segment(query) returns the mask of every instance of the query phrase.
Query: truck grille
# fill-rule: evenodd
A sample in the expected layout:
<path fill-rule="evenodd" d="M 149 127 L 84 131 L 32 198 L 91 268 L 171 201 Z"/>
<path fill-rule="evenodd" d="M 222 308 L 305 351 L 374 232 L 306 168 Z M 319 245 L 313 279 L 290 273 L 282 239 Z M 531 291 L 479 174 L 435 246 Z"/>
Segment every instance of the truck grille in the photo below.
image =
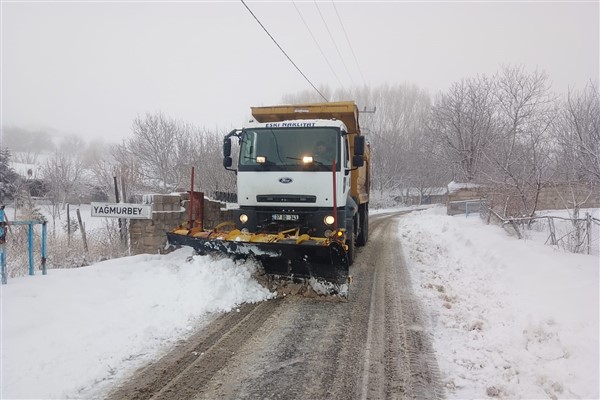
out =
<path fill-rule="evenodd" d="M 316 203 L 316 196 L 310 195 L 257 195 L 257 202 L 263 202 L 267 203 L 276 202 L 281 203 L 279 202 L 300 203 Z"/>

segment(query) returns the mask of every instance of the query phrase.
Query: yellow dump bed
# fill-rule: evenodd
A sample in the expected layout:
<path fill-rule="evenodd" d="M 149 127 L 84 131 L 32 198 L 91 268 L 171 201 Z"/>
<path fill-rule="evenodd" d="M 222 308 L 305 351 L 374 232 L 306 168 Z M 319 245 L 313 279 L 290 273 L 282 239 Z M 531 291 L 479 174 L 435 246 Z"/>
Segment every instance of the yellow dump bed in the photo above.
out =
<path fill-rule="evenodd" d="M 356 133 L 360 134 L 360 129 L 358 119 L 358 109 L 356 105 L 353 101 L 345 101 L 343 102 L 315 103 L 307 104 L 288 105 L 259 107 L 251 107 L 252 114 L 256 121 L 261 123 L 272 122 L 277 122 L 286 120 L 309 119 L 336 119 L 342 121 L 348 129 L 348 133 L 352 134 Z"/>

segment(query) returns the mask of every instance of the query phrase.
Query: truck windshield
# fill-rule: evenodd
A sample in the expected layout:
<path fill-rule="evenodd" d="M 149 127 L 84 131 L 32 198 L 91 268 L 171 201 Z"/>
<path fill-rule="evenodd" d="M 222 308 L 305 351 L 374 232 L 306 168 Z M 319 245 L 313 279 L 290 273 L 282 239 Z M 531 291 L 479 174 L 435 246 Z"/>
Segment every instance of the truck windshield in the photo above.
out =
<path fill-rule="evenodd" d="M 246 129 L 241 138 L 239 171 L 274 170 L 300 170 L 331 171 L 333 161 L 335 160 L 337 170 L 339 170 L 339 142 L 340 129 L 332 127 L 312 127 L 308 128 L 262 128 Z"/>

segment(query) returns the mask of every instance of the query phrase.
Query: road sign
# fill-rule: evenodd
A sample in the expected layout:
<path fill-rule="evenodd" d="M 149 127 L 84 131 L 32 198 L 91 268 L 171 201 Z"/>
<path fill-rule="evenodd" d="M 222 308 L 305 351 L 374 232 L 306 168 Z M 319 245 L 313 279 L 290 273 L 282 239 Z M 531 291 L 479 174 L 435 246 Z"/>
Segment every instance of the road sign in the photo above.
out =
<path fill-rule="evenodd" d="M 152 219 L 152 206 L 153 205 L 120 203 L 91 203 L 91 217 L 98 217 L 123 218 L 128 219 Z"/>

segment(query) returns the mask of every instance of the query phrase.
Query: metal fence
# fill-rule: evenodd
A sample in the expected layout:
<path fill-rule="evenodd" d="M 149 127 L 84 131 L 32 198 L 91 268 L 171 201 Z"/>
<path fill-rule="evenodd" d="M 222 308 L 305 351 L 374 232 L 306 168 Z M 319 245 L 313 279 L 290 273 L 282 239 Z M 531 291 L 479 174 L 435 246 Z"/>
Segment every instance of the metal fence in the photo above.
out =
<path fill-rule="evenodd" d="M 509 226 L 515 233 L 520 240 L 524 237 L 523 231 L 534 229 L 534 225 L 547 224 L 547 228 L 548 236 L 544 244 L 556 246 L 575 253 L 596 254 L 600 253 L 600 219 L 594 218 L 590 213 L 586 213 L 584 218 L 576 217 L 544 216 L 522 217 L 503 217 L 487 206 L 482 201 L 480 216 L 489 223 L 492 216 L 495 218 L 504 226 Z"/>

